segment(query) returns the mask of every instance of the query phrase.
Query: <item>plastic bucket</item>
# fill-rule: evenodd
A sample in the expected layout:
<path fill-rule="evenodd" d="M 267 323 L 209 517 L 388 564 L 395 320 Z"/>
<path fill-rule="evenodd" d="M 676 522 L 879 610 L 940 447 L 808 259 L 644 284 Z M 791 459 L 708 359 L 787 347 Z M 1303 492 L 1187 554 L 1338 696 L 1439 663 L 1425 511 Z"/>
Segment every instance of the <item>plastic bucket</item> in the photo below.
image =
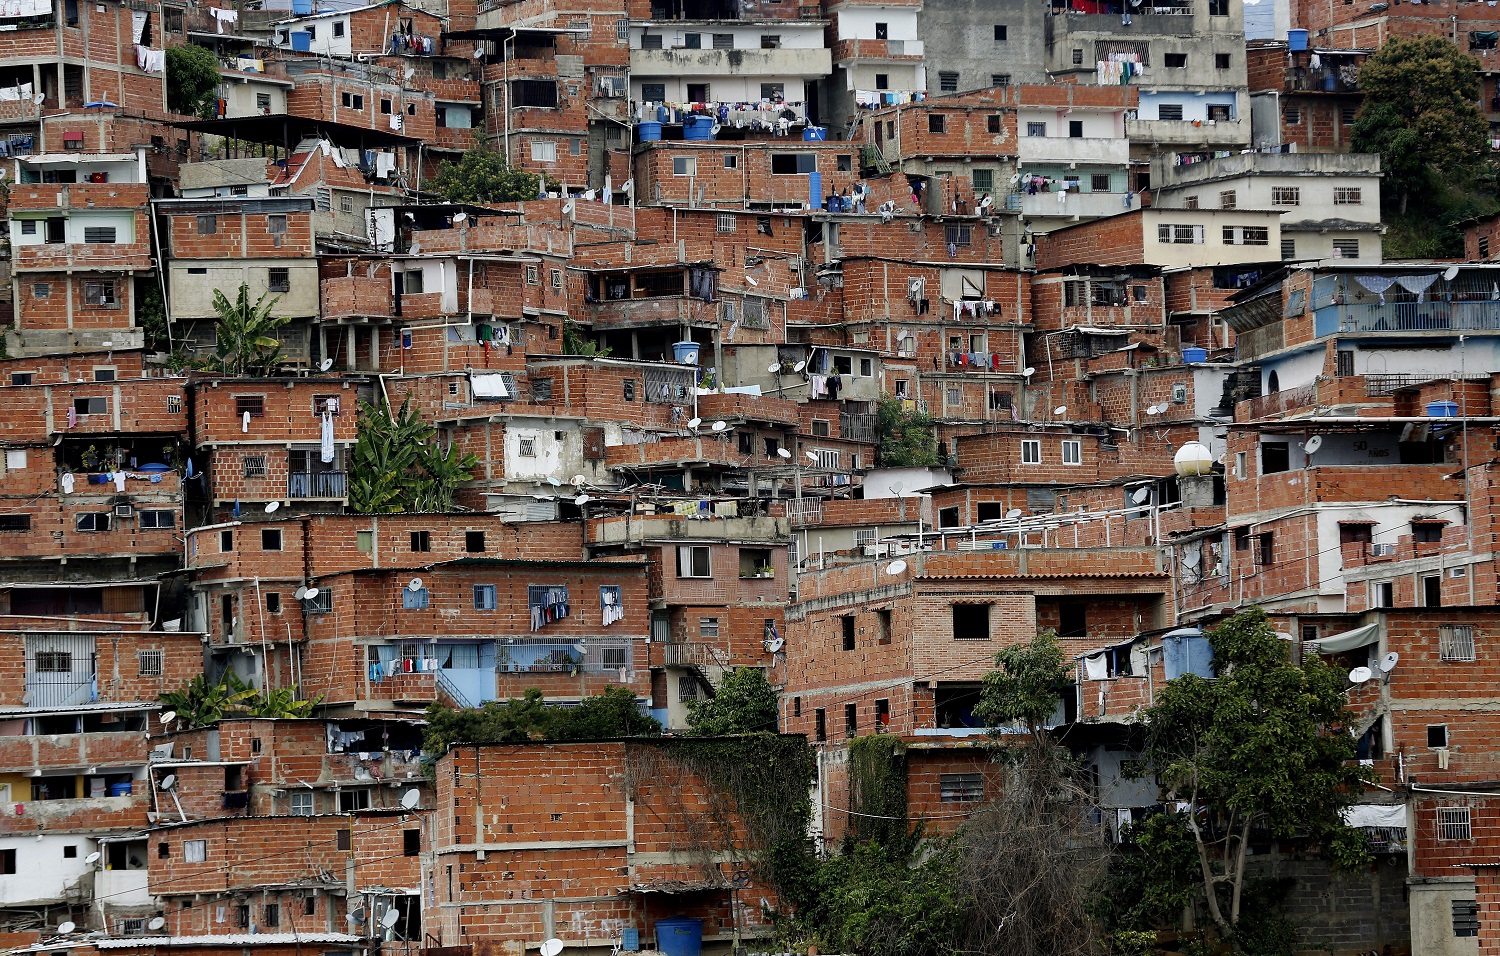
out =
<path fill-rule="evenodd" d="M 657 141 L 662 138 L 662 124 L 658 122 L 641 122 L 637 126 L 639 140 L 642 142 Z"/>
<path fill-rule="evenodd" d="M 702 945 L 703 919 L 668 919 L 657 921 L 655 925 L 657 940 L 657 948 L 666 956 L 700 956 Z"/>
<path fill-rule="evenodd" d="M 304 16 L 311 15 L 314 11 L 314 7 L 313 0 L 292 0 L 292 11 L 295 16 Z"/>
<path fill-rule="evenodd" d="M 107 790 L 109 796 L 128 796 L 132 794 L 132 785 L 129 781 L 122 783 L 117 783 L 109 784 Z"/>
<path fill-rule="evenodd" d="M 690 364 L 697 365 L 699 356 L 700 348 L 698 343 L 693 341 L 682 341 L 673 343 L 674 360 L 681 364 Z"/>

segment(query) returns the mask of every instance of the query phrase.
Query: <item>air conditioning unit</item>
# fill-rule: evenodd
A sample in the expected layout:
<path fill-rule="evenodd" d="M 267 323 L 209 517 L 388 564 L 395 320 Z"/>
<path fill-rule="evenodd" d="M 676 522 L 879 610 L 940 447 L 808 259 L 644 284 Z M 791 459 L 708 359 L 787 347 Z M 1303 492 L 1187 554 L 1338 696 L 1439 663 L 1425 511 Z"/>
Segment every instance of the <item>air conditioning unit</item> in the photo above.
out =
<path fill-rule="evenodd" d="M 1372 556 L 1393 556 L 1396 552 L 1396 544 L 1385 543 L 1383 544 L 1372 544 L 1371 549 Z"/>
<path fill-rule="evenodd" d="M 132 516 L 134 512 L 132 504 L 117 504 L 113 506 L 113 513 L 115 517 L 128 518 Z"/>

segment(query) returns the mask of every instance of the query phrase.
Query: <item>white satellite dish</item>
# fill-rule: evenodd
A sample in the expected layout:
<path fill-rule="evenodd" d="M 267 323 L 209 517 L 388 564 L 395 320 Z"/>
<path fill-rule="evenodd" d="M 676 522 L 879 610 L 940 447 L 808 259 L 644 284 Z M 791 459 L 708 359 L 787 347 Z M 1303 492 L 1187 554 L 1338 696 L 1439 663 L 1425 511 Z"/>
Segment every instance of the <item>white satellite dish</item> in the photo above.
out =
<path fill-rule="evenodd" d="M 581 506 L 592 500 L 590 496 L 586 494 L 580 494 L 573 499 L 575 504 Z"/>
<path fill-rule="evenodd" d="M 728 428 L 727 423 L 721 420 L 719 420 L 712 423 L 711 430 L 716 433 L 722 432 Z"/>
<path fill-rule="evenodd" d="M 1143 486 L 1132 493 L 1131 500 L 1137 504 L 1142 504 L 1148 501 L 1151 493 L 1151 488 Z"/>
<path fill-rule="evenodd" d="M 558 956 L 562 951 L 564 944 L 560 939 L 552 938 L 541 943 L 539 950 L 541 956 Z"/>
<path fill-rule="evenodd" d="M 795 372 L 801 372 L 805 370 L 807 365 L 806 361 L 797 361 L 793 367 Z"/>
<path fill-rule="evenodd" d="M 586 476 L 579 474 L 574 476 L 570 479 L 570 483 L 576 487 L 579 487 L 587 483 Z"/>
<path fill-rule="evenodd" d="M 149 921 L 148 928 L 152 930 L 160 930 L 165 926 L 166 922 L 163 916 L 156 916 Z"/>
<path fill-rule="evenodd" d="M 562 212 L 564 215 L 568 215 L 572 213 L 574 208 L 573 202 L 569 200 L 562 208 Z"/>
<path fill-rule="evenodd" d="M 1021 509 L 1017 508 L 1011 508 L 1005 514 L 1005 518 L 1010 519 L 1015 519 L 1021 517 L 1023 513 Z"/>
<path fill-rule="evenodd" d="M 416 808 L 420 802 L 420 792 L 414 788 L 406 791 L 403 795 L 400 801 L 401 805 L 404 809 L 411 810 Z"/>
<path fill-rule="evenodd" d="M 811 461 L 815 463 L 818 461 L 818 456 L 815 451 L 807 450 L 804 455 Z"/>
<path fill-rule="evenodd" d="M 415 74 L 415 69 L 411 67 L 405 68 L 404 75 L 405 79 L 410 80 Z"/>
<path fill-rule="evenodd" d="M 69 934 L 75 931 L 75 924 L 71 921 L 64 921 L 58 925 L 57 929 L 60 934 Z"/>
<path fill-rule="evenodd" d="M 1366 666 L 1359 666 L 1351 670 L 1348 675 L 1350 682 L 1354 684 L 1363 684 L 1372 678 L 1373 674 L 1370 668 Z"/>
<path fill-rule="evenodd" d="M 276 512 L 280 506 L 280 501 L 271 501 L 265 505 L 264 511 L 269 514 Z"/>
<path fill-rule="evenodd" d="M 752 287 L 758 286 L 758 282 L 752 277 L 746 274 L 745 278 L 747 282 L 749 282 Z"/>
<path fill-rule="evenodd" d="M 768 641 L 764 644 L 766 651 L 773 654 L 781 651 L 784 646 L 784 638 L 777 637 Z"/>
<path fill-rule="evenodd" d="M 780 372 L 782 366 L 780 362 L 776 362 L 769 365 L 767 368 L 768 373 L 776 374 Z"/>
<path fill-rule="evenodd" d="M 907 562 L 902 559 L 898 559 L 890 563 L 885 570 L 886 574 L 894 576 L 903 573 L 907 568 Z"/>
<path fill-rule="evenodd" d="M 1034 367 L 1027 366 L 1022 372 L 1023 376 L 1028 377 L 1028 378 L 1034 375 L 1036 371 Z"/>
<path fill-rule="evenodd" d="M 406 587 L 409 590 L 414 592 L 422 589 L 424 583 L 422 577 L 415 577 L 409 581 Z"/>
<path fill-rule="evenodd" d="M 1395 652 L 1391 652 L 1384 656 L 1379 663 L 1378 667 L 1381 672 L 1388 674 L 1394 669 L 1399 661 L 1399 654 Z"/>
<path fill-rule="evenodd" d="M 1064 415 L 1067 411 L 1067 406 L 1063 405 L 1064 406 L 1059 406 L 1054 409 L 1054 415 Z"/>
<path fill-rule="evenodd" d="M 400 912 L 394 908 L 389 908 L 384 913 L 380 921 L 382 926 L 387 929 L 392 928 L 400 919 Z"/>
<path fill-rule="evenodd" d="M 1308 439 L 1304 446 L 1305 452 L 1310 455 L 1316 453 L 1321 447 L 1323 443 L 1322 436 L 1315 435 Z"/>
<path fill-rule="evenodd" d="M 562 482 L 554 476 L 549 476 L 545 479 L 549 485 L 553 487 L 561 487 Z"/>
<path fill-rule="evenodd" d="M 1146 410 L 1147 414 L 1154 416 L 1162 413 L 1163 409 L 1157 405 L 1150 405 Z"/>
<path fill-rule="evenodd" d="M 1447 281 L 1451 281 L 1457 277 L 1460 270 L 1456 264 L 1448 268 L 1443 274 L 1443 278 Z"/>
<path fill-rule="evenodd" d="M 98 862 L 101 857 L 100 853 L 96 851 L 91 853 L 85 857 L 85 865 L 92 865 Z"/>
<path fill-rule="evenodd" d="M 472 58 L 476 58 L 477 59 L 483 57 L 484 53 L 484 47 L 480 46 L 475 48 L 472 54 Z"/>
<path fill-rule="evenodd" d="M 468 215 L 464 212 L 460 211 L 452 216 L 452 222 L 459 223 L 466 221 Z"/>
<path fill-rule="evenodd" d="M 168 710 L 164 712 L 158 717 L 162 724 L 168 724 L 175 720 L 177 715 L 175 711 Z"/>
<path fill-rule="evenodd" d="M 351 923 L 361 923 L 364 919 L 364 915 L 362 909 L 349 912 L 346 916 L 346 920 Z"/>
<path fill-rule="evenodd" d="M 701 418 L 695 417 L 688 420 L 687 427 L 691 429 L 696 429 L 700 426 L 702 422 Z"/>
<path fill-rule="evenodd" d="M 175 788 L 177 781 L 175 774 L 167 774 L 160 782 L 159 789 L 166 791 L 170 791 Z"/>
<path fill-rule="evenodd" d="M 783 459 L 790 459 L 792 456 L 791 452 L 785 448 L 778 448 L 777 451 L 778 456 Z"/>
<path fill-rule="evenodd" d="M 309 587 L 303 597 L 303 601 L 313 601 L 319 596 L 321 592 L 319 588 L 315 587 Z"/>
<path fill-rule="evenodd" d="M 304 600 L 308 592 L 308 588 L 304 586 L 300 586 L 294 592 L 294 598 L 299 601 Z"/>
<path fill-rule="evenodd" d="M 324 358 L 319 365 L 320 370 L 325 371 L 325 372 L 331 369 L 333 365 L 333 358 Z"/>

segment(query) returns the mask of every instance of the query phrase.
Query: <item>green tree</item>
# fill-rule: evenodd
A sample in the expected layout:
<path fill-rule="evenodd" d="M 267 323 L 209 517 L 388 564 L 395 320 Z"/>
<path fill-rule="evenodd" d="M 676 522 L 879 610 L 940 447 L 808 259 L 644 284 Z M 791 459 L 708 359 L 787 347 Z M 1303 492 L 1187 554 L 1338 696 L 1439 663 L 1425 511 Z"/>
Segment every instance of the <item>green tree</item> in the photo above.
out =
<path fill-rule="evenodd" d="M 1291 660 L 1289 645 L 1277 637 L 1263 611 L 1250 608 L 1208 632 L 1217 674 L 1213 680 L 1185 673 L 1159 690 L 1154 704 L 1145 711 L 1144 764 L 1158 776 L 1169 801 L 1182 801 L 1189 808 L 1175 819 L 1190 841 L 1196 860 L 1194 894 L 1223 936 L 1244 951 L 1246 935 L 1264 913 L 1246 919 L 1246 862 L 1252 828 L 1280 840 L 1299 838 L 1341 868 L 1359 865 L 1369 860 L 1368 841 L 1343 822 L 1342 811 L 1358 798 L 1370 774 L 1356 763 L 1343 674 L 1313 655 L 1299 665 Z M 1162 880 L 1181 879 L 1181 866 L 1159 866 Z M 1156 893 L 1168 902 L 1185 887 L 1168 885 Z M 1171 833 L 1164 825 L 1152 834 L 1169 846 Z M 1180 839 L 1170 856 L 1180 861 Z"/>
<path fill-rule="evenodd" d="M 455 744 L 499 744 L 532 741 L 570 741 L 655 736 L 660 734 L 660 725 L 641 710 L 633 692 L 624 687 L 609 687 L 601 694 L 584 698 L 577 707 L 565 708 L 548 706 L 540 689 L 530 688 L 519 698 L 491 701 L 477 708 L 454 708 L 438 702 L 428 708 L 424 751 L 435 758 Z"/>
<path fill-rule="evenodd" d="M 273 316 L 272 311 L 280 299 L 263 293 L 253 304 L 250 300 L 248 284 L 239 287 L 236 299 L 232 302 L 219 290 L 214 291 L 213 306 L 218 315 L 216 322 L 216 343 L 214 356 L 200 364 L 204 368 L 224 374 L 264 376 L 273 374 L 279 365 L 281 345 L 274 333 L 290 321 L 289 317 Z"/>
<path fill-rule="evenodd" d="M 168 109 L 174 112 L 209 119 L 215 116 L 216 93 L 221 80 L 217 55 L 205 48 L 190 43 L 168 47 L 165 53 L 165 69 Z"/>
<path fill-rule="evenodd" d="M 263 692 L 246 683 L 232 671 L 227 671 L 219 681 L 210 683 L 200 674 L 178 689 L 161 694 L 159 699 L 166 709 L 176 714 L 175 723 L 188 729 L 210 725 L 228 717 L 241 716 L 284 719 L 309 717 L 321 701 L 322 697 L 306 700 L 298 699 L 296 686 Z"/>
<path fill-rule="evenodd" d="M 1358 83 L 1364 98 L 1353 127 L 1352 146 L 1355 152 L 1377 153 L 1382 157 L 1383 189 L 1398 202 L 1398 213 L 1406 214 L 1409 197 L 1436 182 L 1469 175 L 1486 154 L 1488 124 L 1478 107 L 1480 62 L 1440 36 L 1391 37 L 1360 69 Z"/>
<path fill-rule="evenodd" d="M 974 709 L 975 716 L 986 726 L 997 727 L 1006 724 L 1022 724 L 1035 745 L 1044 746 L 1049 742 L 1044 725 L 1056 711 L 1069 681 L 1066 656 L 1054 632 L 1049 630 L 1038 634 L 1029 644 L 1008 646 L 996 655 L 997 668 L 984 676 L 979 700 Z"/>
<path fill-rule="evenodd" d="M 778 709 L 776 692 L 767 680 L 764 671 L 758 668 L 744 667 L 727 671 L 714 696 L 687 701 L 688 723 L 695 736 L 719 736 L 763 732 L 773 733 L 777 730 Z"/>
<path fill-rule="evenodd" d="M 540 176 L 511 167 L 503 155 L 485 144 L 477 144 L 467 150 L 460 159 L 443 164 L 427 184 L 428 189 L 451 202 L 486 205 L 533 200 L 538 197 L 542 184 Z"/>
<path fill-rule="evenodd" d="M 924 413 L 905 408 L 901 399 L 885 395 L 880 399 L 877 409 L 877 452 L 879 464 L 885 467 L 932 467 L 940 465 L 933 419 Z"/>
<path fill-rule="evenodd" d="M 450 441 L 446 446 L 437 439 L 436 428 L 423 420 L 407 396 L 396 413 L 388 413 L 385 407 L 364 403 L 360 404 L 356 443 L 352 455 L 349 486 L 350 508 L 356 512 L 370 514 L 452 510 L 454 497 L 461 483 L 469 478 L 479 459 L 461 451 Z"/>

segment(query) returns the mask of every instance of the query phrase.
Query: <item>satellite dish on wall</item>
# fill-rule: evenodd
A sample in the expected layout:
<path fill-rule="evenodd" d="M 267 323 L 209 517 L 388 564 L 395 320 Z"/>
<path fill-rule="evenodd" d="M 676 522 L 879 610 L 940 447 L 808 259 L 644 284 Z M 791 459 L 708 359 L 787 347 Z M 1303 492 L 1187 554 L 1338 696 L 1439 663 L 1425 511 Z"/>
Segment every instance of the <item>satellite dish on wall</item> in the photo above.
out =
<path fill-rule="evenodd" d="M 586 475 L 578 474 L 571 478 L 570 483 L 576 487 L 579 487 L 587 483 Z"/>
<path fill-rule="evenodd" d="M 309 587 L 303 597 L 303 601 L 312 601 L 316 599 L 322 591 L 316 587 Z"/>
<path fill-rule="evenodd" d="M 1372 679 L 1373 673 L 1369 667 L 1366 666 L 1354 667 L 1349 673 L 1348 678 L 1352 684 L 1362 684 Z"/>
<path fill-rule="evenodd" d="M 695 417 L 688 420 L 687 427 L 691 429 L 696 429 L 700 426 L 702 422 L 701 418 Z"/>
<path fill-rule="evenodd" d="M 1066 405 L 1058 406 L 1054 409 L 1054 414 L 1059 416 L 1065 414 L 1068 409 Z"/>
<path fill-rule="evenodd" d="M 541 943 L 540 948 L 540 956 L 558 956 L 562 951 L 564 944 L 560 939 L 552 938 Z"/>
<path fill-rule="evenodd" d="M 98 862 L 101 857 L 99 852 L 95 851 L 86 856 L 84 861 L 86 865 L 92 865 Z"/>
<path fill-rule="evenodd" d="M 168 710 L 159 715 L 159 719 L 163 725 L 168 724 L 175 720 L 177 715 L 175 711 Z"/>
<path fill-rule="evenodd" d="M 1010 519 L 1015 519 L 1021 517 L 1024 512 L 1018 508 L 1011 508 L 1005 514 L 1005 518 Z"/>
<path fill-rule="evenodd" d="M 306 599 L 308 588 L 304 586 L 299 586 L 294 592 L 294 598 L 300 601 Z"/>
<path fill-rule="evenodd" d="M 1388 674 L 1394 669 L 1399 661 L 1399 654 L 1395 652 L 1391 652 L 1384 656 L 1378 665 L 1380 672 Z"/>
<path fill-rule="evenodd" d="M 1452 281 L 1457 277 L 1460 271 L 1459 267 L 1456 264 L 1448 268 L 1443 274 L 1443 278 L 1447 281 Z"/>
<path fill-rule="evenodd" d="M 768 366 L 767 371 L 773 374 L 779 373 L 782 367 L 780 362 L 774 362 Z"/>
<path fill-rule="evenodd" d="M 1132 493 L 1131 500 L 1137 504 L 1143 504 L 1149 500 L 1151 492 L 1150 487 L 1142 487 Z"/>
<path fill-rule="evenodd" d="M 1027 366 L 1023 371 L 1022 375 L 1029 378 L 1034 375 L 1036 371 L 1034 367 Z"/>
<path fill-rule="evenodd" d="M 401 798 L 400 803 L 403 808 L 409 810 L 415 809 L 420 804 L 420 792 L 414 788 L 406 791 Z"/>
<path fill-rule="evenodd" d="M 271 501 L 265 505 L 264 509 L 266 513 L 271 514 L 275 512 L 280 508 L 280 501 Z"/>
<path fill-rule="evenodd" d="M 894 576 L 903 573 L 907 568 L 907 562 L 902 559 L 897 559 L 887 566 L 884 573 Z"/>
<path fill-rule="evenodd" d="M 453 223 L 461 223 L 467 220 L 467 214 L 461 211 L 452 215 L 451 219 Z"/>
<path fill-rule="evenodd" d="M 783 459 L 790 459 L 792 455 L 789 449 L 783 448 L 777 448 L 777 456 Z"/>
<path fill-rule="evenodd" d="M 718 433 L 722 432 L 728 428 L 727 423 L 721 420 L 712 423 L 711 428 L 711 432 Z"/>
<path fill-rule="evenodd" d="M 415 577 L 407 583 L 407 589 L 414 592 L 422 589 L 424 583 L 422 577 Z"/>
<path fill-rule="evenodd" d="M 784 645 L 784 638 L 777 637 L 764 643 L 765 650 L 769 653 L 777 653 L 783 649 Z"/>
<path fill-rule="evenodd" d="M 807 450 L 804 455 L 811 461 L 815 463 L 818 461 L 818 456 L 815 451 Z"/>
<path fill-rule="evenodd" d="M 1316 453 L 1321 447 L 1323 443 L 1323 436 L 1314 435 L 1305 442 L 1304 447 L 1305 452 L 1310 455 Z"/>
<path fill-rule="evenodd" d="M 148 928 L 154 930 L 161 930 L 165 925 L 166 922 L 163 916 L 156 916 L 149 921 Z"/>
<path fill-rule="evenodd" d="M 57 926 L 58 932 L 62 934 L 69 934 L 75 931 L 75 924 L 71 921 L 64 921 Z"/>
<path fill-rule="evenodd" d="M 580 494 L 573 499 L 574 503 L 580 506 L 586 504 L 593 499 L 587 494 Z"/>
<path fill-rule="evenodd" d="M 176 787 L 177 779 L 175 774 L 167 774 L 161 781 L 159 787 L 163 791 L 171 791 Z"/>
<path fill-rule="evenodd" d="M 797 361 L 793 367 L 795 372 L 801 372 L 805 370 L 807 366 L 806 361 Z"/>
<path fill-rule="evenodd" d="M 1147 407 L 1146 414 L 1154 416 L 1162 413 L 1163 409 L 1157 405 L 1152 405 Z"/>
<path fill-rule="evenodd" d="M 333 358 L 324 358 L 319 365 L 320 371 L 329 371 L 333 365 Z"/>
<path fill-rule="evenodd" d="M 394 908 L 388 908 L 382 916 L 380 921 L 382 926 L 387 929 L 392 928 L 400 919 L 401 913 Z"/>

